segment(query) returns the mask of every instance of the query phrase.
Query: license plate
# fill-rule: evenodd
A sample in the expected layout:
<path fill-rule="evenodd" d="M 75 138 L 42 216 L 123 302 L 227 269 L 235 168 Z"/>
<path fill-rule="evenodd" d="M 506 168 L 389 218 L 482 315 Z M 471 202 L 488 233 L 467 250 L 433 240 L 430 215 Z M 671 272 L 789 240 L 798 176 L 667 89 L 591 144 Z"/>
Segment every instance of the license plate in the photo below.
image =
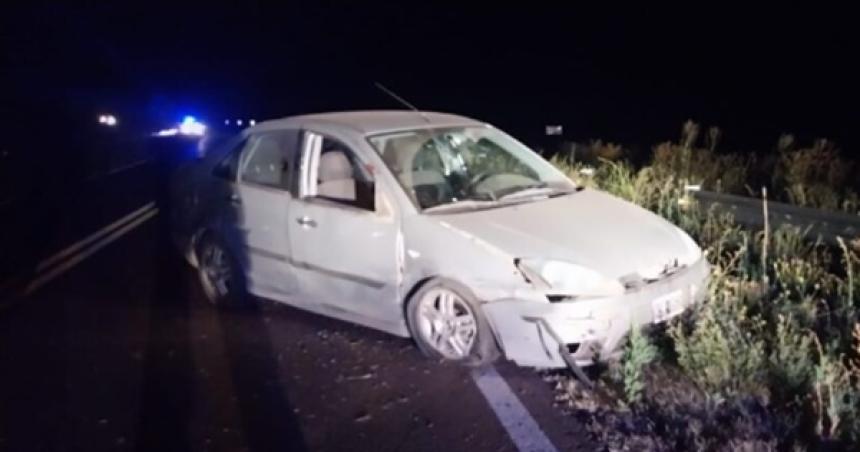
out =
<path fill-rule="evenodd" d="M 681 301 L 682 290 L 677 290 L 662 296 L 652 301 L 652 305 L 653 323 L 659 323 L 665 321 L 679 313 L 683 308 Z"/>

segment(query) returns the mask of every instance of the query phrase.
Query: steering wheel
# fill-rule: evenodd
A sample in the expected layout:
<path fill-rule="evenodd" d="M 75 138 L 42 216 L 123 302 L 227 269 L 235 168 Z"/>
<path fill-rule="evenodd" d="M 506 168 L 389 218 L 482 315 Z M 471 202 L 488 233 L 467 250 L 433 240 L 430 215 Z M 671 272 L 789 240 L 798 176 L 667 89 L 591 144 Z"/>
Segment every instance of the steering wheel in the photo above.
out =
<path fill-rule="evenodd" d="M 412 190 L 419 205 L 423 207 L 436 205 L 442 201 L 442 193 L 438 186 L 432 185 L 420 185 L 412 188 Z"/>
<path fill-rule="evenodd" d="M 479 172 L 470 178 L 468 188 L 474 193 L 478 193 L 475 189 L 477 186 L 493 175 L 493 173 L 487 171 Z"/>

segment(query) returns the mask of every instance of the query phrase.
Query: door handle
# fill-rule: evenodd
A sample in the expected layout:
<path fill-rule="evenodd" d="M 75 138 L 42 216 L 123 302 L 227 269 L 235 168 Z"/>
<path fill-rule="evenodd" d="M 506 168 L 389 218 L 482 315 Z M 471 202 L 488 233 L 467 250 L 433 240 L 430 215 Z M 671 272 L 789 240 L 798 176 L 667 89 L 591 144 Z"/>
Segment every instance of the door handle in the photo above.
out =
<path fill-rule="evenodd" d="M 241 199 L 239 195 L 235 193 L 231 194 L 227 197 L 230 203 L 236 205 L 242 204 L 241 203 Z"/>
<path fill-rule="evenodd" d="M 296 219 L 296 220 L 301 226 L 306 227 L 312 228 L 317 226 L 317 225 L 316 221 L 311 218 L 307 216 L 303 216 Z"/>

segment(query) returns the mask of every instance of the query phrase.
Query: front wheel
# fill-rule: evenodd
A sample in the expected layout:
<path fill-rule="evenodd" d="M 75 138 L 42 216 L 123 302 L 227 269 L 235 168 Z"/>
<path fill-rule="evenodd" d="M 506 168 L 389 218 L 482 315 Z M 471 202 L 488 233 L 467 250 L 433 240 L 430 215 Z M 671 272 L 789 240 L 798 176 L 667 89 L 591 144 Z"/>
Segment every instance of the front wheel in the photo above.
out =
<path fill-rule="evenodd" d="M 238 262 L 230 253 L 220 240 L 210 235 L 203 239 L 198 251 L 198 266 L 199 278 L 206 297 L 214 305 L 236 307 L 245 304 L 247 297 L 244 280 L 244 276 Z"/>
<path fill-rule="evenodd" d="M 412 336 L 421 350 L 430 357 L 459 363 L 471 366 L 479 366 L 493 362 L 500 354 L 493 334 L 476 300 L 467 289 L 451 281 L 436 279 L 427 283 L 416 292 L 407 305 L 407 320 Z"/>

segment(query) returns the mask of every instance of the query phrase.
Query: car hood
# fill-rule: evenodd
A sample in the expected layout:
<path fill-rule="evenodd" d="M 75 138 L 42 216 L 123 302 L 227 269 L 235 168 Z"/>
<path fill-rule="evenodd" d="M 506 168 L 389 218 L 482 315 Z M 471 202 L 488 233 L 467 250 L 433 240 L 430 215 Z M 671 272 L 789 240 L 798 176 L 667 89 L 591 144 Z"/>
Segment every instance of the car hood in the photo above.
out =
<path fill-rule="evenodd" d="M 585 266 L 611 278 L 617 278 L 635 273 L 650 274 L 676 262 L 680 264 L 691 264 L 701 256 L 701 250 L 687 239 L 682 231 L 664 219 L 636 205 L 596 190 L 584 189 L 578 192 L 554 198 L 516 204 L 508 206 L 468 212 L 434 215 L 447 226 L 465 233 L 517 258 L 557 259 Z"/>

